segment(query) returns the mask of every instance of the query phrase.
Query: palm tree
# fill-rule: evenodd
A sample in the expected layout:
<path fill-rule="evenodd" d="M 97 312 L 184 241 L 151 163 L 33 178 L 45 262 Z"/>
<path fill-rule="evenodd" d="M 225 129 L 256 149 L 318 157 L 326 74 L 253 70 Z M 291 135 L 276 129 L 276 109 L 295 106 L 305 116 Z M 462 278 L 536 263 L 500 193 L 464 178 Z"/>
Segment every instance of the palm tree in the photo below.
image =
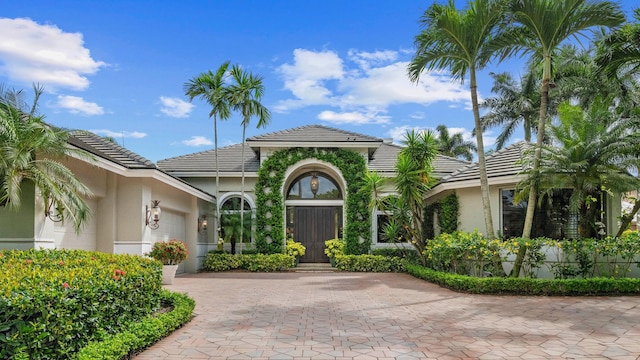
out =
<path fill-rule="evenodd" d="M 83 198 L 92 196 L 91 191 L 75 177 L 73 173 L 58 160 L 71 155 L 88 161 L 92 160 L 86 152 L 68 146 L 69 132 L 49 125 L 43 121 L 44 116 L 38 114 L 38 100 L 43 92 L 42 88 L 34 85 L 35 98 L 30 106 L 25 102 L 23 90 L 9 90 L 0 85 L 0 204 L 17 210 L 21 205 L 22 186 L 35 186 L 42 196 L 45 211 L 56 209 L 63 220 L 72 219 L 76 232 L 79 232 L 92 213 Z"/>
<path fill-rule="evenodd" d="M 630 23 L 625 25 L 612 33 L 608 37 L 603 40 L 601 45 L 598 50 L 596 61 L 606 75 L 612 78 L 620 78 L 623 73 L 640 73 L 640 8 L 634 9 L 634 17 L 637 23 Z"/>
<path fill-rule="evenodd" d="M 241 198 L 245 199 L 245 159 L 244 155 L 245 149 L 246 128 L 250 123 L 252 117 L 258 117 L 257 128 L 266 127 L 270 121 L 270 111 L 260 102 L 264 92 L 264 87 L 261 76 L 256 76 L 251 73 L 245 71 L 238 65 L 233 65 L 230 73 L 233 83 L 227 87 L 227 94 L 231 108 L 236 111 L 240 111 L 242 118 L 242 147 Z M 240 253 L 242 253 L 243 232 L 240 233 Z M 241 217 L 241 228 L 243 227 L 244 217 Z"/>
<path fill-rule="evenodd" d="M 518 127 L 523 126 L 525 142 L 531 142 L 532 130 L 535 131 L 534 125 L 535 119 L 539 112 L 540 97 L 539 94 L 539 81 L 537 75 L 531 69 L 521 78 L 518 84 L 509 73 L 489 73 L 495 82 L 491 91 L 499 96 L 486 99 L 481 106 L 490 110 L 487 114 L 482 117 L 482 123 L 485 128 L 502 125 L 502 130 L 496 140 L 496 149 L 499 150 L 503 148 Z"/>
<path fill-rule="evenodd" d="M 448 129 L 445 125 L 439 125 L 435 128 L 438 134 L 437 138 L 438 150 L 442 155 L 458 158 L 462 158 L 470 162 L 473 158 L 473 153 L 478 151 L 476 145 L 470 141 L 465 141 L 461 133 L 456 133 L 450 136 Z"/>
<path fill-rule="evenodd" d="M 551 195 L 554 190 L 571 189 L 570 205 L 571 211 L 578 214 L 578 234 L 582 237 L 596 237 L 598 228 L 594 224 L 599 221 L 602 199 L 608 193 L 620 193 L 636 189 L 640 186 L 640 180 L 628 171 L 636 168 L 640 151 L 640 137 L 636 136 L 640 128 L 640 118 L 636 117 L 627 118 L 610 111 L 613 100 L 598 97 L 585 112 L 578 106 L 574 106 L 564 103 L 559 106 L 559 124 L 550 126 L 550 134 L 554 145 L 544 145 L 542 149 L 543 156 L 537 176 L 540 189 L 547 195 Z M 537 182 L 527 178 L 521 186 L 526 188 Z"/>
<path fill-rule="evenodd" d="M 617 4 L 609 1 L 564 0 L 512 0 L 510 7 L 510 11 L 517 24 L 515 28 L 508 32 L 508 41 L 519 49 L 532 54 L 532 63 L 541 62 L 543 70 L 541 87 L 540 92 L 541 96 L 537 130 L 537 139 L 531 172 L 536 173 L 540 165 L 549 100 L 549 91 L 552 75 L 552 57 L 556 51 L 565 40 L 581 35 L 585 30 L 597 26 L 613 27 L 622 23 L 625 19 L 624 15 Z M 534 182 L 529 193 L 527 210 L 522 238 L 530 238 L 538 187 Z"/>
<path fill-rule="evenodd" d="M 225 78 L 229 64 L 228 60 L 222 64 L 215 73 L 209 71 L 201 74 L 189 80 L 184 86 L 184 90 L 191 102 L 196 96 L 206 101 L 211 107 L 209 118 L 213 117 L 214 133 L 214 147 L 216 175 L 216 182 L 215 197 L 217 202 L 219 198 L 219 172 L 218 149 L 217 123 L 218 117 L 222 120 L 230 118 L 230 109 L 228 95 L 225 85 Z M 220 229 L 220 212 L 217 205 L 215 207 L 216 226 Z M 220 236 L 219 230 L 216 235 Z"/>
<path fill-rule="evenodd" d="M 484 68 L 494 56 L 498 55 L 500 41 L 499 30 L 505 16 L 505 9 L 502 1 L 484 0 L 477 0 L 470 3 L 468 8 L 462 12 L 457 10 L 453 1 L 449 1 L 448 5 L 434 4 L 426 10 L 421 20 L 425 28 L 415 39 L 417 50 L 408 68 L 409 77 L 413 82 L 417 82 L 422 71 L 427 70 L 440 70 L 449 69 L 454 78 L 462 81 L 468 73 L 475 128 L 480 130 L 476 132 L 476 139 L 486 233 L 489 238 L 495 237 L 490 204 L 488 181 L 486 171 L 485 152 L 483 142 L 478 102 L 476 72 Z"/>

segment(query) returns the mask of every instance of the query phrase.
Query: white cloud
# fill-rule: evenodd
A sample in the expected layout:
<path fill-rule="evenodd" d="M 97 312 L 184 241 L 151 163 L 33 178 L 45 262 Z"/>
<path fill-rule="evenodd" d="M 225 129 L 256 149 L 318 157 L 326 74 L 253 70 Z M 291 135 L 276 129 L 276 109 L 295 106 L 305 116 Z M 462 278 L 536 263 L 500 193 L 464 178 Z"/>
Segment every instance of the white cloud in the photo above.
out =
<path fill-rule="evenodd" d="M 95 73 L 102 67 L 107 65 L 103 62 L 94 60 L 91 56 L 89 49 L 85 48 L 82 34 L 65 32 L 56 26 L 39 24 L 27 18 L 0 18 L 0 33 L 5 35 L 0 37 L 0 73 L 4 75 L 13 81 L 29 84 L 36 83 L 42 84 L 52 91 L 56 88 L 67 88 L 77 90 L 84 90 L 90 85 L 87 76 Z"/>
<path fill-rule="evenodd" d="M 181 118 L 187 117 L 194 107 L 194 105 L 181 99 L 169 97 L 161 96 L 160 100 L 162 104 L 162 108 L 159 110 L 164 114 L 172 117 Z"/>
<path fill-rule="evenodd" d="M 85 101 L 82 97 L 70 96 L 63 96 L 61 95 L 57 97 L 57 102 L 55 106 L 65 109 L 69 112 L 73 114 L 79 114 L 91 116 L 94 115 L 104 115 L 104 109 L 96 103 L 90 102 Z"/>
<path fill-rule="evenodd" d="M 401 104 L 415 104 L 426 105 L 438 102 L 447 102 L 464 106 L 469 102 L 469 90 L 458 82 L 453 82 L 446 73 L 424 72 L 416 85 L 407 78 L 407 61 L 398 61 L 399 53 L 394 51 L 361 52 L 351 49 L 345 61 L 335 52 L 326 50 L 317 52 L 304 49 L 295 49 L 293 64 L 283 64 L 277 69 L 284 81 L 284 87 L 292 93 L 293 97 L 279 102 L 274 107 L 275 112 L 284 112 L 301 107 L 321 105 L 338 108 L 342 114 L 357 113 L 367 115 L 369 120 L 362 123 L 379 123 L 379 118 L 367 114 L 386 113 L 389 106 Z M 337 118 L 333 111 L 325 111 L 319 115 L 329 120 Z"/>
<path fill-rule="evenodd" d="M 182 141 L 182 144 L 189 146 L 195 147 L 204 146 L 208 146 L 213 145 L 212 141 L 202 136 L 193 136 L 191 139 Z"/>
<path fill-rule="evenodd" d="M 370 113 L 369 114 L 360 112 L 343 112 L 339 113 L 331 111 L 323 111 L 318 115 L 318 119 L 335 124 L 349 124 L 354 125 L 373 124 L 383 124 L 389 122 L 389 117 L 380 114 L 376 112 Z"/>
<path fill-rule="evenodd" d="M 88 130 L 98 135 L 112 137 L 117 139 L 122 138 L 143 138 L 147 136 L 147 134 L 143 132 L 133 131 L 135 132 L 123 131 L 114 131 L 106 129 L 98 129 L 94 130 Z"/>

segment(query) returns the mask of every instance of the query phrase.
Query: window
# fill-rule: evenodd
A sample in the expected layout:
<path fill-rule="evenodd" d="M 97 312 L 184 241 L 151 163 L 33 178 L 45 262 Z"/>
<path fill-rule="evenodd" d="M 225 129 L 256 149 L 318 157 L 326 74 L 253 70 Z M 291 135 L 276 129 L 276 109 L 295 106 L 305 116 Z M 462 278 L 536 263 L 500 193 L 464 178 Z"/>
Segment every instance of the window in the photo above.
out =
<path fill-rule="evenodd" d="M 252 243 L 252 228 L 253 222 L 252 209 L 246 199 L 243 202 L 242 211 L 240 205 L 241 200 L 239 196 L 234 196 L 225 200 L 221 207 L 221 225 L 222 235 L 225 242 L 230 242 L 233 244 L 237 241 L 239 241 L 241 234 L 243 239 L 243 243 Z M 242 227 L 241 226 L 241 215 L 244 217 Z M 244 231 L 240 230 L 244 227 Z"/>
<path fill-rule="evenodd" d="M 334 180 L 324 174 L 316 172 L 310 172 L 302 175 L 292 182 L 287 193 L 287 200 L 338 200 L 342 199 L 342 194 L 338 186 L 334 181 Z"/>
<path fill-rule="evenodd" d="M 550 196 L 545 196 L 539 206 L 536 206 L 533 224 L 531 232 L 531 237 L 547 237 L 555 239 L 577 238 L 578 215 L 569 211 L 569 201 L 571 194 L 571 190 L 565 189 L 556 191 Z M 526 214 L 527 202 L 523 201 L 518 204 L 514 203 L 515 190 L 501 190 L 502 206 L 502 234 L 504 238 L 520 237 L 523 231 Z"/>

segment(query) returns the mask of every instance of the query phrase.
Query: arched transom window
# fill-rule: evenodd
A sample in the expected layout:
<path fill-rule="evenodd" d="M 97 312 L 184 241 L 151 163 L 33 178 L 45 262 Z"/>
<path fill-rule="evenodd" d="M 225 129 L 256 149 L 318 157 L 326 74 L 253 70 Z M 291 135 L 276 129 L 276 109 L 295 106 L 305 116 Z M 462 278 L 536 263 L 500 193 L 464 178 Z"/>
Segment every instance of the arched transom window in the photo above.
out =
<path fill-rule="evenodd" d="M 316 172 L 308 172 L 300 176 L 293 181 L 287 192 L 287 200 L 339 200 L 343 198 L 342 193 L 340 189 L 333 179 L 322 173 Z"/>

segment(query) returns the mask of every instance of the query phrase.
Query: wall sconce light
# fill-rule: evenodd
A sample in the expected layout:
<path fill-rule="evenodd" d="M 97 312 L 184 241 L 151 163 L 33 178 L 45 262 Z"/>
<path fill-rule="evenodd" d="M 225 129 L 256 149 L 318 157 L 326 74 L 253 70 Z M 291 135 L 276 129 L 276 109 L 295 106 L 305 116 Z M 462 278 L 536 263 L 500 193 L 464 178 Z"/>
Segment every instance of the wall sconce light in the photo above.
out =
<path fill-rule="evenodd" d="M 207 230 L 208 224 L 207 216 L 205 215 L 203 215 L 198 218 L 198 232 L 205 231 Z"/>
<path fill-rule="evenodd" d="M 315 197 L 319 188 L 319 180 L 317 175 L 318 174 L 314 172 L 312 175 L 310 182 L 310 185 L 311 191 Z"/>
<path fill-rule="evenodd" d="M 63 207 L 59 206 L 54 207 L 54 201 L 51 199 L 47 199 L 47 207 L 45 211 L 45 217 L 48 217 L 51 221 L 56 222 L 61 222 L 63 219 L 62 212 L 63 214 Z"/>
<path fill-rule="evenodd" d="M 158 229 L 159 225 L 158 223 L 160 219 L 161 210 L 159 206 L 160 200 L 151 200 L 151 209 L 147 204 L 145 207 L 146 214 L 145 225 L 152 229 Z"/>

